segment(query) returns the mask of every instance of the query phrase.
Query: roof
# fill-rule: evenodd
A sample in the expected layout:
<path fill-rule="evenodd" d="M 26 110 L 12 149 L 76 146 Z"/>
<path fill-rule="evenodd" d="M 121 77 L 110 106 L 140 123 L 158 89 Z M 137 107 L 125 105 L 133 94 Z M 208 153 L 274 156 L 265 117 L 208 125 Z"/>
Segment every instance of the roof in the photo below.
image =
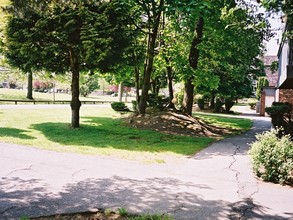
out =
<path fill-rule="evenodd" d="M 273 63 L 271 62 L 278 61 L 278 57 L 274 55 L 266 55 L 268 56 L 264 56 L 263 61 L 264 61 L 264 65 L 267 66 L 269 66 Z"/>

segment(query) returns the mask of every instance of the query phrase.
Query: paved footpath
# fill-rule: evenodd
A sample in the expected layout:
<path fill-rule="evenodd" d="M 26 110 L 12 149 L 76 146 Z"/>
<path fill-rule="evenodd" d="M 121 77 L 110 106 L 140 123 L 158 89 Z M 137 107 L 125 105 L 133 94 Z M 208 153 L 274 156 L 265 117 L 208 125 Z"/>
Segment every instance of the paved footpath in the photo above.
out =
<path fill-rule="evenodd" d="M 253 175 L 249 158 L 247 152 L 249 147 L 247 143 L 252 143 L 255 134 L 270 129 L 270 118 L 255 118 L 254 127 L 251 131 L 242 135 L 226 139 L 213 144 L 193 157 L 180 160 L 173 163 L 145 165 L 134 162 L 68 153 L 55 152 L 8 144 L 0 143 L 0 219 L 15 219 L 25 216 L 33 217 L 58 213 L 74 212 L 92 210 L 99 208 L 114 208 L 123 207 L 133 213 L 169 213 L 177 219 L 208 219 L 293 219 L 293 188 L 259 181 Z"/>

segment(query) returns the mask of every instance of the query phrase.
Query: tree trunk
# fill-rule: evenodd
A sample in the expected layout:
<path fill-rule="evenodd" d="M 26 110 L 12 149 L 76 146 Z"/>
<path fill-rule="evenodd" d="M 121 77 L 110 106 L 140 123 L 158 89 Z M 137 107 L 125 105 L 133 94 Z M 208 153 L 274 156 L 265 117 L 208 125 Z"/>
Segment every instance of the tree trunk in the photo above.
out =
<path fill-rule="evenodd" d="M 185 83 L 184 87 L 184 91 L 183 106 L 183 112 L 188 115 L 192 115 L 193 99 L 194 88 L 193 81 L 192 83 L 193 78 L 189 78 Z"/>
<path fill-rule="evenodd" d="M 196 23 L 195 31 L 192 42 L 189 55 L 189 63 L 191 67 L 195 70 L 197 69 L 199 56 L 199 52 L 198 45 L 201 43 L 203 34 L 203 30 L 204 22 L 203 17 L 200 17 Z M 193 97 L 194 87 L 193 82 L 194 76 L 190 76 L 185 83 L 184 95 L 183 106 L 183 112 L 184 112 L 189 115 L 192 115 Z"/>
<path fill-rule="evenodd" d="M 140 114 L 145 114 L 146 109 L 147 105 L 148 91 L 149 91 L 151 75 L 153 68 L 154 51 L 157 33 L 156 34 L 154 29 L 154 32 L 149 35 L 149 42 L 147 56 L 146 66 L 143 77 L 142 92 L 140 97 L 140 101 L 138 106 L 138 110 Z"/>
<path fill-rule="evenodd" d="M 69 52 L 70 60 L 70 64 L 72 75 L 72 79 L 71 92 L 72 92 L 71 109 L 72 114 L 71 121 L 71 127 L 74 128 L 78 128 L 80 127 L 79 122 L 80 117 L 79 110 L 80 112 L 81 103 L 79 99 L 79 62 L 78 53 L 72 49 L 71 48 Z"/>
<path fill-rule="evenodd" d="M 138 66 L 135 66 L 135 71 L 134 69 L 135 73 L 135 79 L 136 95 L 137 110 L 136 108 L 137 112 L 138 110 L 138 105 L 140 97 L 139 92 L 140 87 L 139 83 L 140 85 L 139 81 L 140 75 L 140 71 Z"/>
<path fill-rule="evenodd" d="M 215 109 L 215 100 L 216 96 L 215 98 L 215 92 L 211 92 L 210 103 L 210 109 Z"/>
<path fill-rule="evenodd" d="M 121 83 L 119 83 L 118 88 L 118 98 L 119 102 L 122 102 L 123 88 L 123 84 Z"/>
<path fill-rule="evenodd" d="M 174 97 L 173 84 L 173 80 L 172 67 L 168 65 L 166 68 L 167 69 L 168 85 L 169 95 L 170 101 L 168 107 L 174 109 L 175 109 L 175 106 L 173 102 Z"/>
<path fill-rule="evenodd" d="M 164 0 L 160 0 L 159 6 L 156 9 L 156 6 L 153 6 L 153 14 L 154 12 L 153 19 L 151 18 L 148 19 L 152 19 L 148 22 L 153 23 L 153 27 L 148 36 L 148 47 L 146 57 L 146 64 L 143 77 L 142 93 L 140 99 L 138 107 L 138 110 L 140 114 L 145 114 L 146 109 L 147 105 L 148 92 L 150 87 L 150 81 L 153 68 L 153 64 L 156 40 L 157 39 L 157 35 L 160 23 L 161 15 L 163 8 L 162 10 L 163 3 L 164 5 Z M 157 12 L 155 11 L 158 10 Z"/>
<path fill-rule="evenodd" d="M 152 94 L 158 95 L 159 94 L 160 86 L 160 81 L 158 77 L 156 77 L 156 78 L 152 80 L 151 85 L 152 90 Z"/>
<path fill-rule="evenodd" d="M 33 97 L 33 74 L 30 70 L 27 74 L 28 79 L 27 94 L 27 99 L 31 99 L 32 101 Z"/>

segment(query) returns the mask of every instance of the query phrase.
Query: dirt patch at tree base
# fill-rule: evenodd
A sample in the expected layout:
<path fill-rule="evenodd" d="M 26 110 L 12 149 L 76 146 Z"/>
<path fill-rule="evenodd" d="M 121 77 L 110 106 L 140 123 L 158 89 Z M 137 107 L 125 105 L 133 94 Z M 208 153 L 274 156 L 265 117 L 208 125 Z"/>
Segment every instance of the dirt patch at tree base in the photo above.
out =
<path fill-rule="evenodd" d="M 175 135 L 189 136 L 196 137 L 211 137 L 215 138 L 232 133 L 231 129 L 217 127 L 206 123 L 197 117 L 192 117 L 181 113 L 177 111 L 163 111 L 161 112 L 153 112 L 149 114 L 141 115 L 136 115 L 134 114 L 123 119 L 125 124 L 126 125 L 135 128 L 157 131 L 163 133 Z"/>

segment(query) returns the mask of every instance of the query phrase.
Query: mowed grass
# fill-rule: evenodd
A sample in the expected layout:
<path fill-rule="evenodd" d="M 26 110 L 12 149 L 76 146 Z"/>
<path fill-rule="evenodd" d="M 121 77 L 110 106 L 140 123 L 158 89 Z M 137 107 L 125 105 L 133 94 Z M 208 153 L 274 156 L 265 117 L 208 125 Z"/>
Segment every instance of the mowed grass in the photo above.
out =
<path fill-rule="evenodd" d="M 241 118 L 233 117 L 233 115 L 214 114 L 212 113 L 195 113 L 194 116 L 199 117 L 203 120 L 204 120 L 206 124 L 210 124 L 215 126 L 220 127 L 231 129 L 233 132 L 233 134 L 238 134 L 249 130 L 252 126 L 252 120 L 245 119 Z"/>
<path fill-rule="evenodd" d="M 202 149 L 214 140 L 210 138 L 197 138 L 169 135 L 159 133 L 154 131 L 140 130 L 124 126 L 119 113 L 115 113 L 109 106 L 100 107 L 96 106 L 81 106 L 81 127 L 78 129 L 71 129 L 69 125 L 71 113 L 69 106 L 63 106 L 56 108 L 47 106 L 49 108 L 28 109 L 30 108 L 18 108 L 0 109 L 0 142 L 4 142 L 31 146 L 60 151 L 68 151 L 98 155 L 109 155 L 120 158 L 149 161 L 163 162 L 166 156 L 172 156 L 191 155 Z"/>
<path fill-rule="evenodd" d="M 58 151 L 67 151 L 95 155 L 100 155 L 146 162 L 164 162 L 171 158 L 192 155 L 201 150 L 216 139 L 210 138 L 206 138 L 190 137 L 162 134 L 158 132 L 146 130 L 139 130 L 135 128 L 127 127 L 122 122 L 120 113 L 114 112 L 109 105 L 99 106 L 81 106 L 80 121 L 81 127 L 78 129 L 72 129 L 69 127 L 71 115 L 70 107 L 68 105 L 60 106 L 54 106 L 42 106 L 31 108 L 25 108 L 18 106 L 14 108 L 3 106 L 0 110 L 0 142 L 4 142 L 32 146 L 40 148 Z M 244 119 L 234 120 L 228 123 L 229 127 L 232 124 L 240 130 L 242 130 L 242 123 Z M 214 117 L 214 122 L 222 123 L 223 117 Z M 221 126 L 227 126 L 227 123 Z"/>

